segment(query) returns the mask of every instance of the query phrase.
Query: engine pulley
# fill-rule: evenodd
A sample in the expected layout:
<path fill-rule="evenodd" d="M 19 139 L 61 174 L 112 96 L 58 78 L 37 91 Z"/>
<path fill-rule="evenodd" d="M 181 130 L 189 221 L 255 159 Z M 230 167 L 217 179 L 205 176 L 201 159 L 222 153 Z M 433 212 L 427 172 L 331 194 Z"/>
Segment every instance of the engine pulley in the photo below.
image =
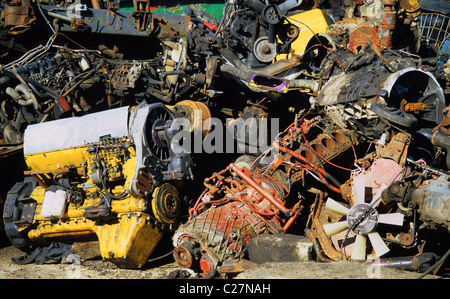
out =
<path fill-rule="evenodd" d="M 177 190 L 171 184 L 165 183 L 155 189 L 153 193 L 152 203 L 152 210 L 156 219 L 160 222 L 164 224 L 172 224 L 176 222 L 180 213 L 181 203 Z"/>
<path fill-rule="evenodd" d="M 270 43 L 268 37 L 260 37 L 255 41 L 253 49 L 253 52 L 255 56 L 259 61 L 264 62 L 270 62 L 274 60 L 277 55 L 276 47 L 276 43 Z"/>

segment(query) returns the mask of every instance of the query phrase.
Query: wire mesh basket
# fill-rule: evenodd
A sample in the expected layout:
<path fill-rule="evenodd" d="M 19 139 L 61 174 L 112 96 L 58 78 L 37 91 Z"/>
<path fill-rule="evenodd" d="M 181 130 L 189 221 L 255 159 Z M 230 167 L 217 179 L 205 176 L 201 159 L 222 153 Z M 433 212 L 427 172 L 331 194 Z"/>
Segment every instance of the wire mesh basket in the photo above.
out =
<path fill-rule="evenodd" d="M 450 33 L 450 17 L 441 14 L 433 13 L 424 13 L 419 16 L 420 40 L 426 43 L 426 45 L 433 47 L 433 48 L 438 50 L 441 44 Z"/>

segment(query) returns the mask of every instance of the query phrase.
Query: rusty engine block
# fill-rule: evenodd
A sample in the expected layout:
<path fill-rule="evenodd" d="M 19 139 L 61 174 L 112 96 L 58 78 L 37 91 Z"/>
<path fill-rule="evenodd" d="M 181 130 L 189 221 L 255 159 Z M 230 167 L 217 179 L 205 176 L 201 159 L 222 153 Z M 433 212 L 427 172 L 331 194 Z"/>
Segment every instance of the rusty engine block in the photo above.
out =
<path fill-rule="evenodd" d="M 217 173 L 204 181 L 206 189 L 191 209 L 189 221 L 179 227 L 173 238 L 175 260 L 180 266 L 193 269 L 205 275 L 211 271 L 220 268 L 222 272 L 232 272 L 254 266 L 247 262 L 247 247 L 251 239 L 263 234 L 284 233 L 292 226 L 304 207 L 302 201 L 303 196 L 294 194 L 291 189 L 294 182 L 303 181 L 308 173 L 332 193 L 341 193 L 336 179 L 320 165 L 319 160 L 323 162 L 335 159 L 358 143 L 354 132 L 340 129 L 317 116 L 307 121 L 303 121 L 299 127 L 292 123 L 278 143 L 274 142 L 273 149 L 279 153 L 270 165 L 258 166 L 258 160 L 251 163 L 232 163 L 225 169 Z M 306 145 L 291 149 L 313 127 L 326 123 L 326 133 L 320 133 Z"/>

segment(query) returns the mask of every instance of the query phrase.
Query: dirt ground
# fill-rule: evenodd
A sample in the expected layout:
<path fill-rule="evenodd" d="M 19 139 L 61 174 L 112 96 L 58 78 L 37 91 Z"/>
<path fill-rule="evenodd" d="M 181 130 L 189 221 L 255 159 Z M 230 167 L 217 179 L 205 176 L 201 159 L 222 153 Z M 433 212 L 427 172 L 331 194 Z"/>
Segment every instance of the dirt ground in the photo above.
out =
<path fill-rule="evenodd" d="M 18 258 L 25 254 L 11 245 L 0 249 L 0 278 L 5 279 L 162 279 L 167 278 L 172 271 L 179 269 L 178 265 L 170 258 L 156 262 L 148 266 L 142 270 L 127 270 L 118 268 L 117 266 L 110 262 L 99 259 L 82 261 L 81 265 L 69 264 L 44 264 L 40 265 L 36 264 L 19 265 L 13 262 L 10 258 Z"/>
<path fill-rule="evenodd" d="M 21 251 L 12 246 L 0 247 L 0 279 L 7 279 L 166 279 L 173 272 L 181 269 L 173 260 L 171 255 L 157 261 L 148 263 L 142 270 L 131 270 L 121 269 L 110 262 L 99 259 L 82 261 L 81 265 L 67 264 L 35 264 L 19 265 L 13 262 L 10 258 L 17 258 L 25 255 Z M 369 279 L 408 279 L 417 278 L 420 274 L 416 272 L 412 272 L 388 268 L 375 269 L 363 264 L 352 262 L 321 263 L 310 261 L 304 262 L 264 263 L 253 269 L 247 270 L 238 275 L 237 279 Z M 443 277 L 427 275 L 425 279 L 438 279 Z M 193 276 L 189 278 L 197 278 Z"/>

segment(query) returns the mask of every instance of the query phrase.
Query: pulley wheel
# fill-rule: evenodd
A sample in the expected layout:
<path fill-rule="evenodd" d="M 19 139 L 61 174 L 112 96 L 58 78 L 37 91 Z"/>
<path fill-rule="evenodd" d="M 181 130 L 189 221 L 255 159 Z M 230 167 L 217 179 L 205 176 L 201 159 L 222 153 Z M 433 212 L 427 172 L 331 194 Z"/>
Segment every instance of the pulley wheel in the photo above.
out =
<path fill-rule="evenodd" d="M 264 62 L 270 62 L 274 60 L 277 55 L 276 46 L 276 44 L 272 43 L 269 42 L 268 37 L 260 37 L 255 41 L 253 49 L 253 52 L 255 56 L 259 61 Z"/>
<path fill-rule="evenodd" d="M 185 244 L 181 244 L 174 249 L 173 254 L 174 259 L 177 264 L 181 267 L 186 268 L 192 268 L 195 262 L 195 258 L 194 255 L 190 246 L 186 246 Z"/>
<path fill-rule="evenodd" d="M 181 202 L 177 190 L 170 184 L 166 183 L 158 187 L 157 187 L 153 193 L 152 204 L 152 210 L 154 214 L 158 221 L 164 224 L 172 224 L 176 222 L 180 213 Z"/>
<path fill-rule="evenodd" d="M 202 136 L 204 137 L 209 134 L 211 125 L 211 118 L 212 116 L 210 110 L 207 105 L 201 102 L 194 101 L 188 100 L 183 100 L 174 105 L 173 109 L 177 117 L 183 117 L 188 119 L 191 125 L 189 132 L 197 131 L 202 132 Z"/>

